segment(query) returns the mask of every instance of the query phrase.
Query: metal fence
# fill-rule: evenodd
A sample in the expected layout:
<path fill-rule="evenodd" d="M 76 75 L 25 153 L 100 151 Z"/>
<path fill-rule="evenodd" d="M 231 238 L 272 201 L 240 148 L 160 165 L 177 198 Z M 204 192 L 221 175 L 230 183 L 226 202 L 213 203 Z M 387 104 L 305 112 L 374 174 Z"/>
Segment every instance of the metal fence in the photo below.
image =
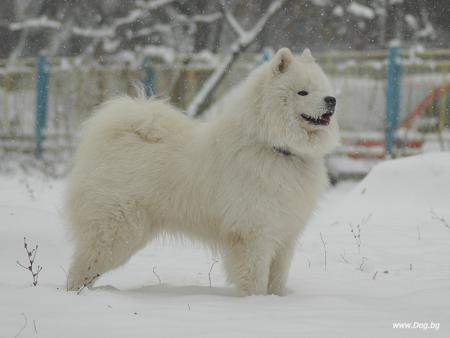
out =
<path fill-rule="evenodd" d="M 40 141 L 39 128 L 43 130 L 41 146 L 44 152 L 72 152 L 80 124 L 92 111 L 96 105 L 113 96 L 133 92 L 133 83 L 140 80 L 153 81 L 153 90 L 156 94 L 169 97 L 173 103 L 181 108 L 185 108 L 203 83 L 213 71 L 213 67 L 192 64 L 181 60 L 173 65 L 151 64 L 148 59 L 145 64 L 139 65 L 123 62 L 98 63 L 87 59 L 78 58 L 74 59 L 50 59 L 45 67 L 47 95 L 46 116 L 45 123 L 40 125 L 39 104 L 39 69 L 37 60 L 0 61 L 0 152 L 35 153 Z M 385 143 L 388 66 L 387 51 L 366 52 L 333 52 L 314 55 L 331 79 L 336 89 L 338 100 L 338 116 L 343 138 L 343 145 L 336 151 L 336 155 L 349 156 L 354 158 L 365 157 L 382 158 L 385 153 Z M 400 50 L 397 61 L 401 69 L 399 96 L 398 127 L 405 127 L 405 121 L 411 120 L 413 112 L 417 115 L 402 134 L 412 137 L 411 143 L 394 140 L 396 155 L 405 155 L 422 150 L 412 145 L 417 137 L 425 138 L 424 130 L 437 137 L 444 146 L 450 147 L 446 140 L 449 120 L 448 98 L 446 89 L 442 91 L 438 98 L 434 98 L 417 113 L 417 109 L 432 92 L 450 83 L 450 50 L 439 50 L 423 52 Z M 227 76 L 214 97 L 215 104 L 211 110 L 213 114 L 219 114 L 226 103 L 225 97 L 262 58 L 257 55 L 244 55 Z M 152 73 L 147 73 L 150 66 Z"/>
<path fill-rule="evenodd" d="M 172 103 L 181 108 L 185 108 L 202 84 L 212 72 L 214 68 L 197 65 L 186 65 L 183 61 L 172 66 L 159 64 L 135 65 L 124 62 L 114 62 L 102 64 L 86 59 L 60 59 L 48 60 L 45 66 L 45 74 L 47 78 L 44 82 L 45 90 L 39 87 L 43 83 L 39 75 L 39 63 L 33 59 L 13 61 L 0 61 L 0 152 L 34 153 L 39 146 L 39 126 L 44 126 L 42 147 L 44 152 L 53 152 L 72 151 L 80 125 L 92 112 L 99 103 L 118 95 L 135 95 L 134 84 L 148 81 L 152 82 L 152 92 L 161 97 L 169 97 Z M 242 79 L 242 74 L 246 74 L 254 64 L 245 62 L 237 65 L 221 85 L 214 98 L 222 97 L 230 87 Z M 45 123 L 41 122 L 42 117 L 39 113 L 38 102 L 43 94 L 47 97 Z"/>

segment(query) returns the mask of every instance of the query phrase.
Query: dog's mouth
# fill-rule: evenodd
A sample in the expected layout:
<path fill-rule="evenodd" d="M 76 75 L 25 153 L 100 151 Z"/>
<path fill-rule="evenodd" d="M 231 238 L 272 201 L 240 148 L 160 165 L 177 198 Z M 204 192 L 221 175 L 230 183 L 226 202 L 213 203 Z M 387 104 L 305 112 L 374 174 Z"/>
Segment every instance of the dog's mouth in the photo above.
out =
<path fill-rule="evenodd" d="M 313 125 L 317 125 L 317 126 L 321 125 L 322 126 L 326 126 L 330 123 L 333 112 L 331 111 L 327 111 L 327 112 L 323 114 L 319 117 L 315 118 L 309 115 L 305 114 L 301 114 L 301 117 L 309 123 Z"/>

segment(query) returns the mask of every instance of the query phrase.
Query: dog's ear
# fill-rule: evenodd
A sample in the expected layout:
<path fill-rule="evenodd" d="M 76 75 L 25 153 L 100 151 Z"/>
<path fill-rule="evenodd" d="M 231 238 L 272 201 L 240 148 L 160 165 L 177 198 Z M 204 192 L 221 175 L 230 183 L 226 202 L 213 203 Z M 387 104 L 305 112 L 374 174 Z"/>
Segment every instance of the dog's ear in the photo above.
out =
<path fill-rule="evenodd" d="M 305 62 L 315 62 L 315 60 L 311 53 L 310 49 L 306 48 L 302 53 L 300 57 L 300 61 Z"/>
<path fill-rule="evenodd" d="M 281 48 L 275 55 L 271 61 L 274 74 L 285 73 L 287 70 L 293 59 L 293 56 L 291 51 L 287 48 Z"/>

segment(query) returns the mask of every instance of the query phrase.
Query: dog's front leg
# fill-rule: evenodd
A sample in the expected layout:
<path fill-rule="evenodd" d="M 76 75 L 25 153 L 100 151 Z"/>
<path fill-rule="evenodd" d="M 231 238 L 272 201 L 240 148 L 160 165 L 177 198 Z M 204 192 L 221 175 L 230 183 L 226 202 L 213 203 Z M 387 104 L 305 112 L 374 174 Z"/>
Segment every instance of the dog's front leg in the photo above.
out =
<path fill-rule="evenodd" d="M 295 240 L 291 240 L 278 249 L 270 265 L 269 284 L 268 289 L 268 293 L 277 295 L 282 296 L 285 292 L 285 285 L 287 281 L 292 258 L 294 252 L 295 244 Z"/>
<path fill-rule="evenodd" d="M 241 292 L 245 295 L 265 295 L 268 291 L 268 286 L 270 266 L 273 251 L 267 240 L 260 238 L 250 238 L 239 235 L 229 236 L 227 244 L 225 248 L 224 257 L 224 264 L 229 280 L 236 285 Z"/>

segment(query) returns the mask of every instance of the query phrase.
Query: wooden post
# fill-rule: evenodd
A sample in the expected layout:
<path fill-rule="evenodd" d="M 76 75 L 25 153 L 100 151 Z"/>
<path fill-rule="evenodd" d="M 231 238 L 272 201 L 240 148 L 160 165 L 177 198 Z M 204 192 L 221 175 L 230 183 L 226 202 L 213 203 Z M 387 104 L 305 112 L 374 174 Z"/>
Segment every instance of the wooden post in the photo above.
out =
<path fill-rule="evenodd" d="M 37 59 L 36 92 L 36 119 L 35 124 L 36 151 L 36 155 L 39 159 L 42 155 L 42 145 L 44 138 L 44 130 L 46 126 L 47 119 L 48 97 L 48 78 L 47 61 L 47 57 L 41 54 Z"/>

